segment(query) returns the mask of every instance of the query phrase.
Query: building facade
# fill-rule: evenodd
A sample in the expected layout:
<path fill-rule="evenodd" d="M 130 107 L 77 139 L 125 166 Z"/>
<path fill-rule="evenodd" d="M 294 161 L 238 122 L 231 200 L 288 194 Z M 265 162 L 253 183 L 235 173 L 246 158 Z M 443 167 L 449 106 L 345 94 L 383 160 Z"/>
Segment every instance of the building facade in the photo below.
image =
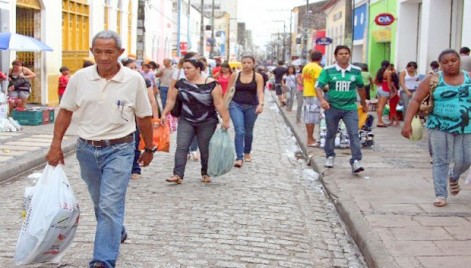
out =
<path fill-rule="evenodd" d="M 427 73 L 430 69 L 429 65 L 431 61 L 437 60 L 439 53 L 445 49 L 450 48 L 457 50 L 464 46 L 471 47 L 471 16 L 466 14 L 471 14 L 471 1 L 467 0 L 397 0 L 397 14 L 398 18 L 396 35 L 397 41 L 394 60 L 397 64 L 399 70 L 404 68 L 409 61 L 416 61 L 418 64 L 418 69 L 419 73 L 423 74 Z"/>

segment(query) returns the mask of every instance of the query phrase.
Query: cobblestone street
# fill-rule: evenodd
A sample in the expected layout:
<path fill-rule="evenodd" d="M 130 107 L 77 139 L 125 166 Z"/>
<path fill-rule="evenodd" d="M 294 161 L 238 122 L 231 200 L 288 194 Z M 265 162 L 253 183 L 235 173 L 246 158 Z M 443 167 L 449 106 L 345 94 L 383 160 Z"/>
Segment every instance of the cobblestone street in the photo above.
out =
<path fill-rule="evenodd" d="M 198 162 L 188 161 L 184 184 L 178 185 L 169 184 L 164 180 L 172 173 L 175 136 L 174 134 L 170 153 L 157 153 L 151 166 L 143 170 L 142 179 L 130 181 L 127 197 L 125 225 L 129 234 L 128 240 L 122 245 L 117 267 L 366 267 L 362 257 L 346 231 L 333 205 L 324 192 L 321 184 L 312 170 L 296 152 L 300 150 L 274 104 L 270 102 L 256 123 L 253 150 L 253 162 L 245 163 L 241 169 L 235 169 L 220 178 L 214 178 L 211 184 L 201 184 L 199 174 L 200 166 Z M 86 267 L 91 257 L 95 228 L 95 222 L 91 202 L 83 181 L 79 178 L 79 166 L 74 154 L 66 159 L 66 172 L 81 206 L 81 219 L 74 242 L 59 267 Z M 26 177 L 27 173 L 22 179 L 2 183 L 0 190 L 1 227 L 0 262 L 2 267 L 14 267 L 13 257 L 21 221 L 24 188 L 32 183 Z M 57 265 L 42 265 L 31 267 L 57 267 Z"/>

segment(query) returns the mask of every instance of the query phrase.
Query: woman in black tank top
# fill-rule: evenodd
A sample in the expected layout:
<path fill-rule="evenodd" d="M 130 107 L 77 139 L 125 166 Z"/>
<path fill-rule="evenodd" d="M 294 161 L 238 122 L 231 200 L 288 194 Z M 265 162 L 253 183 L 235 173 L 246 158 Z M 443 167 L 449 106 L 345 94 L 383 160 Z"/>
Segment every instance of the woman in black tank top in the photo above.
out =
<path fill-rule="evenodd" d="M 229 105 L 229 111 L 235 130 L 235 147 L 237 157 L 234 166 L 240 168 L 245 160 L 247 162 L 253 161 L 250 154 L 252 147 L 254 125 L 258 114 L 262 112 L 264 103 L 264 90 L 263 92 L 264 84 L 263 77 L 258 73 L 255 72 L 255 59 L 250 56 L 243 56 L 241 60 L 243 68 L 240 74 L 235 73 L 231 76 L 228 89 L 235 85 L 235 92 L 232 100 Z"/>

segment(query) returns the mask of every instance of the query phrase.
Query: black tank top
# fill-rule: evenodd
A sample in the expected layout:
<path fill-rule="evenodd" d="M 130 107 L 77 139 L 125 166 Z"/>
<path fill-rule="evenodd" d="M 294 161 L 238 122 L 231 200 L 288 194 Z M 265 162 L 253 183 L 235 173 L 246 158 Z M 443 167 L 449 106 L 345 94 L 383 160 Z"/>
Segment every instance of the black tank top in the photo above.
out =
<path fill-rule="evenodd" d="M 232 100 L 240 104 L 257 105 L 258 105 L 257 92 L 257 86 L 255 72 L 254 70 L 253 74 L 253 78 L 251 82 L 247 83 L 241 83 L 240 78 L 241 74 L 239 75 L 235 85 L 235 93 Z"/>
<path fill-rule="evenodd" d="M 182 102 L 182 108 L 181 117 L 190 122 L 196 123 L 205 121 L 213 118 L 217 119 L 217 114 L 216 109 L 214 105 L 212 96 L 211 94 L 218 82 L 214 81 L 203 84 L 192 84 L 185 79 L 180 79 L 175 86 L 178 90 L 178 97 Z"/>

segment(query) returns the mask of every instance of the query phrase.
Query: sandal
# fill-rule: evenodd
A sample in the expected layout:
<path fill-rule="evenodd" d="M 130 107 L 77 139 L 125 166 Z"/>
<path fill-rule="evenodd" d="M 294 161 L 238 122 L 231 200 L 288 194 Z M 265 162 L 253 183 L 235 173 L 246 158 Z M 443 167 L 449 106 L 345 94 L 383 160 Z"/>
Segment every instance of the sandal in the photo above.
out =
<path fill-rule="evenodd" d="M 244 161 L 247 162 L 252 162 L 252 159 L 250 154 L 245 154 L 244 157 Z"/>
<path fill-rule="evenodd" d="M 433 202 L 434 206 L 439 207 L 444 207 L 446 204 L 446 199 L 443 197 L 437 197 L 434 202 L 434 204 Z"/>
<path fill-rule="evenodd" d="M 208 175 L 203 175 L 201 181 L 204 183 L 210 183 L 211 181 L 211 177 Z"/>
<path fill-rule="evenodd" d="M 183 181 L 183 180 L 180 176 L 176 175 L 174 175 L 166 179 L 167 182 L 169 182 L 177 184 L 181 184 Z"/>
<path fill-rule="evenodd" d="M 234 166 L 234 167 L 241 168 L 243 164 L 243 160 L 236 160 Z"/>
<path fill-rule="evenodd" d="M 315 143 L 307 144 L 308 147 L 314 147 L 315 148 L 320 147 L 320 143 L 317 141 L 313 142 Z"/>
<path fill-rule="evenodd" d="M 450 193 L 452 196 L 456 196 L 460 191 L 460 187 L 459 182 L 458 180 L 454 181 L 450 178 L 449 181 Z"/>

